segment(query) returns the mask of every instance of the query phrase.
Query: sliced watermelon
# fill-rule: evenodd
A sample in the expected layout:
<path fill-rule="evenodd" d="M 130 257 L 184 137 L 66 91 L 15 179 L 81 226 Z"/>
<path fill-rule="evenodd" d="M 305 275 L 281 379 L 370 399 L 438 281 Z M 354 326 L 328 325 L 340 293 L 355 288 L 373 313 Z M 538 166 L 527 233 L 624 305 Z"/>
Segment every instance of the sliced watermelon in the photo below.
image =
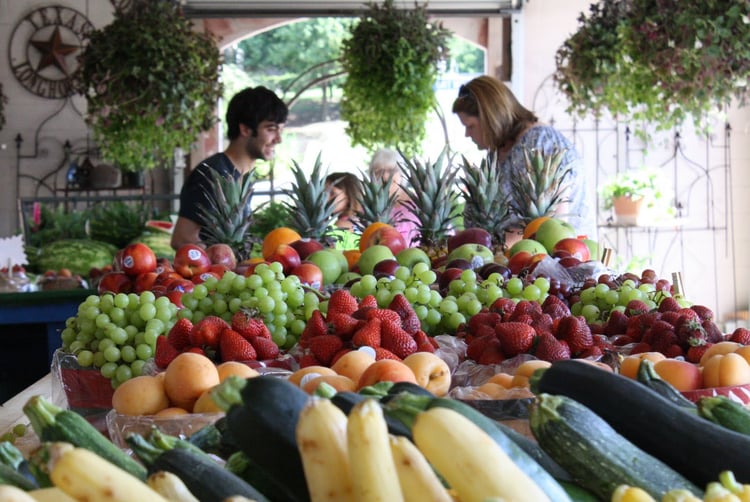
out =
<path fill-rule="evenodd" d="M 175 225 L 171 221 L 163 220 L 148 220 L 145 224 L 146 228 L 151 231 L 157 231 L 166 233 L 171 234 Z"/>

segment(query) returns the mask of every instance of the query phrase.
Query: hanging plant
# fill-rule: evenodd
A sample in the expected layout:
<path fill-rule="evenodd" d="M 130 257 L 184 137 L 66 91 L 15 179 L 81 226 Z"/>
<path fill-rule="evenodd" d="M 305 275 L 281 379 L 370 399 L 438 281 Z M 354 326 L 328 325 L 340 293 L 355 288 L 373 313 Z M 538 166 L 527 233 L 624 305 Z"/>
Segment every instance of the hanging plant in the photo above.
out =
<path fill-rule="evenodd" d="M 178 3 L 172 0 L 135 0 L 131 9 L 117 11 L 113 23 L 93 32 L 83 53 L 78 91 L 86 97 L 88 105 L 88 119 L 103 157 L 126 170 L 135 171 L 153 168 L 170 158 L 176 148 L 188 149 L 200 132 L 210 129 L 215 122 L 215 105 L 223 90 L 219 80 L 220 54 L 211 35 L 194 31 L 191 22 L 183 15 Z"/>
<path fill-rule="evenodd" d="M 435 102 L 433 87 L 437 78 L 439 61 L 447 57 L 447 42 L 450 32 L 439 23 L 430 23 L 425 8 L 415 4 L 414 9 L 396 9 L 392 0 L 387 0 L 381 5 L 370 3 L 361 20 L 352 27 L 351 37 L 343 42 L 342 64 L 348 75 L 343 87 L 341 115 L 348 123 L 346 130 L 354 145 L 361 145 L 373 150 L 380 146 L 397 147 L 408 154 L 416 152 L 426 134 L 425 125 L 427 116 Z"/>
<path fill-rule="evenodd" d="M 589 16 L 579 16 L 579 29 L 565 41 L 556 54 L 555 82 L 570 102 L 569 111 L 581 116 L 592 114 L 598 117 L 605 110 L 623 119 L 654 123 L 659 130 L 678 126 L 691 117 L 698 128 L 705 126 L 707 116 L 736 99 L 743 105 L 747 97 L 747 80 L 750 75 L 750 20 L 747 13 L 747 0 L 688 2 L 677 0 L 604 0 L 590 6 Z"/>

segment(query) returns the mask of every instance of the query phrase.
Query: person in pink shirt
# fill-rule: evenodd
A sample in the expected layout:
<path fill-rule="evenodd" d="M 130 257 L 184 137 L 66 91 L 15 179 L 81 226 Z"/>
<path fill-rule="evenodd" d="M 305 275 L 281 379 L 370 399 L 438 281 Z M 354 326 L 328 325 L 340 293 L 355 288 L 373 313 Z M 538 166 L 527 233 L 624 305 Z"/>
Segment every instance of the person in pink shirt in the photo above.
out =
<path fill-rule="evenodd" d="M 401 187 L 401 172 L 398 165 L 398 160 L 399 154 L 395 151 L 387 148 L 383 148 L 378 150 L 374 153 L 369 166 L 369 176 L 374 179 L 378 178 L 386 180 L 392 177 L 391 190 L 391 194 L 396 194 L 397 201 L 392 214 L 394 223 L 393 225 L 404 237 L 410 246 L 415 246 L 419 244 L 419 233 L 417 227 L 417 218 L 408 208 L 403 202 L 409 199 L 407 195 Z"/>

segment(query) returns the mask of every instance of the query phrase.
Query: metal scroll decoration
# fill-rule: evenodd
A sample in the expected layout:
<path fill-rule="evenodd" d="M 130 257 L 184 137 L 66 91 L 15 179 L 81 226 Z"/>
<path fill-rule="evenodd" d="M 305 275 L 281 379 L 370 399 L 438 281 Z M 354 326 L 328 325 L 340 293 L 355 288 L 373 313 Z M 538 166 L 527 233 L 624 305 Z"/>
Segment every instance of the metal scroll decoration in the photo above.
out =
<path fill-rule="evenodd" d="M 74 9 L 58 5 L 36 8 L 21 19 L 14 28 L 10 37 L 8 60 L 13 74 L 25 89 L 38 96 L 49 99 L 62 99 L 67 98 L 76 92 L 73 83 L 80 66 L 77 57 L 80 53 L 89 34 L 94 30 L 94 26 L 85 15 Z"/>

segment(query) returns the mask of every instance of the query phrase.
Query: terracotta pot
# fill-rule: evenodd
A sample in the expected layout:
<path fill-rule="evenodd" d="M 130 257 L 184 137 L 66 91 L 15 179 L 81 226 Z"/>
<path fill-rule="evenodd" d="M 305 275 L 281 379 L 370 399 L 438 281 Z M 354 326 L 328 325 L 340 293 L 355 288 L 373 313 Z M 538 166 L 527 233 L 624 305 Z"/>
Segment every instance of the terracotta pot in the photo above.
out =
<path fill-rule="evenodd" d="M 642 204 L 644 200 L 643 197 L 641 197 L 634 199 L 628 196 L 613 197 L 613 205 L 616 222 L 622 225 L 638 225 L 638 221 Z"/>

